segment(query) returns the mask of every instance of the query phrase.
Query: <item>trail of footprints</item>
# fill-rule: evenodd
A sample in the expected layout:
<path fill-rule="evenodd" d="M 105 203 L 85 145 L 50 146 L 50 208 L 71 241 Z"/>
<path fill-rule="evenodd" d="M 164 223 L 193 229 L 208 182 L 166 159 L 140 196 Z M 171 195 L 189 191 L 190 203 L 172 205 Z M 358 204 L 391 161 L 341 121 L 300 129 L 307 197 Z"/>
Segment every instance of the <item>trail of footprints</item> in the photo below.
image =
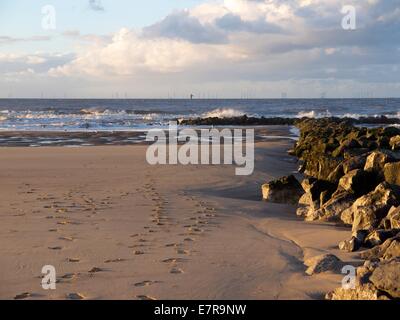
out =
<path fill-rule="evenodd" d="M 95 225 L 99 222 L 91 222 L 91 218 L 95 218 L 100 211 L 108 209 L 112 207 L 111 197 L 108 196 L 98 200 L 92 198 L 80 190 L 86 189 L 84 185 L 63 194 L 59 194 L 47 192 L 32 188 L 31 184 L 24 184 L 18 188 L 21 194 L 24 198 L 23 202 L 31 204 L 34 209 L 31 212 L 36 215 L 42 215 L 44 219 L 50 220 L 54 221 L 54 226 L 47 231 L 55 234 L 54 245 L 49 246 L 48 250 L 60 252 L 70 243 L 78 241 L 78 237 L 73 234 L 68 234 L 64 227 L 71 225 L 79 225 L 83 223 L 88 223 Z M 56 282 L 60 284 L 67 283 L 73 283 L 79 278 L 92 276 L 97 273 L 105 270 L 94 266 L 93 268 L 84 273 L 67 273 L 58 277 Z M 80 293 L 71 293 L 66 296 L 67 299 L 76 300 L 86 299 L 86 296 Z M 36 295 L 26 292 L 15 296 L 14 299 L 28 299 Z M 77 257 L 68 257 L 64 259 L 68 263 L 78 263 L 82 260 Z M 10 208 L 18 212 L 17 204 L 12 203 Z M 120 194 L 121 198 L 127 194 Z"/>
<path fill-rule="evenodd" d="M 142 189 L 136 190 L 143 193 L 144 197 L 153 201 L 154 207 L 151 216 L 151 225 L 145 227 L 147 233 L 131 235 L 138 239 L 135 247 L 143 247 L 151 241 L 147 239 L 149 234 L 156 233 L 163 231 L 167 233 L 175 233 L 177 231 L 182 240 L 177 243 L 166 243 L 164 246 L 167 255 L 172 249 L 174 253 L 173 257 L 163 259 L 159 261 L 167 266 L 170 274 L 177 275 L 185 273 L 183 266 L 185 262 L 189 261 L 189 257 L 195 252 L 190 247 L 196 240 L 210 230 L 216 224 L 212 221 L 216 216 L 215 209 L 204 202 L 197 200 L 194 196 L 190 196 L 185 192 L 181 192 L 180 195 L 190 206 L 189 212 L 191 212 L 189 217 L 174 217 L 174 220 L 167 212 L 174 209 L 168 207 L 169 203 L 168 199 L 160 194 L 155 186 L 154 180 L 147 175 L 148 180 Z M 147 287 L 161 282 L 157 281 L 146 280 L 141 282 L 135 283 L 135 287 Z M 145 295 L 137 295 L 136 297 L 141 300 L 153 300 L 156 298 Z M 136 251 L 136 254 L 146 254 L 142 251 Z M 151 245 L 147 245 L 147 249 L 151 250 Z"/>
<path fill-rule="evenodd" d="M 168 213 L 173 209 L 167 197 L 163 195 L 157 190 L 154 179 L 148 173 L 146 183 L 136 191 L 141 193 L 151 204 L 153 208 L 149 220 L 149 224 L 144 227 L 143 233 L 130 235 L 130 239 L 135 243 L 127 247 L 136 259 L 140 259 L 140 256 L 150 254 L 155 245 L 152 241 L 156 235 L 162 234 L 164 240 L 171 233 L 182 238 L 178 243 L 165 243 L 163 247 L 167 257 L 159 262 L 166 266 L 168 271 L 172 275 L 179 275 L 185 273 L 184 265 L 195 252 L 192 247 L 200 237 L 211 230 L 216 224 L 213 220 L 216 216 L 214 208 L 183 191 L 179 194 L 189 206 L 188 213 L 182 217 L 172 217 Z M 80 240 L 76 235 L 67 234 L 62 228 L 69 225 L 78 225 L 82 223 L 91 223 L 94 227 L 103 220 L 97 218 L 95 222 L 91 222 L 91 219 L 96 217 L 99 211 L 111 208 L 113 203 L 111 197 L 105 197 L 104 199 L 96 200 L 77 189 L 72 190 L 61 196 L 49 193 L 41 193 L 30 185 L 26 184 L 22 193 L 33 195 L 39 193 L 34 200 L 33 204 L 43 203 L 42 209 L 34 210 L 33 213 L 38 214 L 50 212 L 45 218 L 54 220 L 54 227 L 48 230 L 56 235 L 56 245 L 47 247 L 53 251 L 62 251 L 66 245 Z M 61 284 L 66 283 L 71 284 L 81 278 L 93 277 L 97 273 L 107 270 L 94 266 L 90 271 L 79 273 L 65 273 L 57 278 L 57 283 Z M 145 288 L 162 282 L 154 280 L 143 280 L 133 284 L 135 288 Z M 66 298 L 72 300 L 88 299 L 83 293 L 69 293 Z M 104 264 L 122 263 L 127 261 L 126 259 L 118 258 L 104 260 Z M 78 257 L 66 257 L 65 262 L 76 264 L 82 260 Z M 155 300 L 156 298 L 147 295 L 139 294 L 135 298 L 142 300 Z M 31 293 L 23 293 L 15 296 L 15 299 L 26 299 L 32 297 Z M 130 192 L 120 193 L 120 197 L 128 197 Z M 169 256 L 172 248 L 174 254 Z M 24 211 L 19 215 L 26 215 Z"/>

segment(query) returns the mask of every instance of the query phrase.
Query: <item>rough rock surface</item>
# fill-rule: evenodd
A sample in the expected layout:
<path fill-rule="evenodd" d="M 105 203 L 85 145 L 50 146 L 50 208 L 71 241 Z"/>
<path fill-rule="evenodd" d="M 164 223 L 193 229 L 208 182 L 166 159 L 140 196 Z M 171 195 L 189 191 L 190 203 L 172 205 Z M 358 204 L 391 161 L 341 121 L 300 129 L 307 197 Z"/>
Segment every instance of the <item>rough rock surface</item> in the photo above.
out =
<path fill-rule="evenodd" d="M 358 286 L 353 289 L 348 289 L 340 287 L 331 292 L 326 295 L 326 300 L 379 300 L 378 291 L 372 284 L 368 284 L 366 285 Z"/>
<path fill-rule="evenodd" d="M 400 148 L 400 135 L 396 135 L 398 136 L 395 136 L 391 138 L 389 143 L 393 150 L 399 150 Z"/>
<path fill-rule="evenodd" d="M 389 211 L 388 215 L 386 217 L 382 222 L 381 224 L 383 228 L 388 230 L 393 229 L 400 229 L 400 207 L 392 207 Z"/>
<path fill-rule="evenodd" d="M 290 176 L 275 180 L 263 185 L 262 188 L 263 199 L 271 202 L 278 203 L 293 204 L 297 204 L 303 192 L 301 185 L 296 178 L 292 174 Z"/>
<path fill-rule="evenodd" d="M 335 255 L 329 254 L 326 254 L 318 256 L 305 260 L 304 264 L 308 267 L 306 271 L 307 274 L 310 275 L 326 272 L 330 271 L 333 272 L 339 272 L 343 266 L 343 262 L 337 257 Z"/>
<path fill-rule="evenodd" d="M 375 190 L 357 199 L 351 207 L 344 212 L 344 216 L 353 216 L 353 231 L 362 230 L 371 230 L 377 227 L 383 218 L 387 215 L 390 208 L 399 204 L 399 198 L 400 198 L 398 190 L 384 182 L 378 185 Z"/>
<path fill-rule="evenodd" d="M 400 259 L 394 259 L 385 263 L 381 263 L 372 273 L 370 277 L 370 281 L 374 284 L 376 288 L 382 291 L 387 293 L 390 297 L 395 298 L 400 298 Z"/>
<path fill-rule="evenodd" d="M 400 162 L 396 162 L 394 163 L 388 163 L 385 165 L 383 170 L 384 172 L 385 181 L 389 183 L 390 184 L 392 184 L 400 186 Z"/>

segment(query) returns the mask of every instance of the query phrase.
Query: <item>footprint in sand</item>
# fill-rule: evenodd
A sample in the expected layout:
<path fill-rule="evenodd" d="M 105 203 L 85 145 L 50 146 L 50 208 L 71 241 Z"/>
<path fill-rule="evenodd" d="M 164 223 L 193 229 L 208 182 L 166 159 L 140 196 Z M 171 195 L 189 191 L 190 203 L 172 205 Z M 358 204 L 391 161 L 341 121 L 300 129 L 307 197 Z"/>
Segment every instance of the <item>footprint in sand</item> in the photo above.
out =
<path fill-rule="evenodd" d="M 62 276 L 61 277 L 62 280 L 75 280 L 78 276 L 78 274 L 74 273 L 68 273 Z"/>
<path fill-rule="evenodd" d="M 189 255 L 190 253 L 190 251 L 182 249 L 178 249 L 176 250 L 177 254 L 184 255 Z"/>
<path fill-rule="evenodd" d="M 144 281 L 137 283 L 134 284 L 135 287 L 142 287 L 149 286 L 159 283 L 159 281 L 151 281 L 148 280 Z"/>
<path fill-rule="evenodd" d="M 93 267 L 92 269 L 88 271 L 88 272 L 92 274 L 101 272 L 105 271 L 102 269 L 97 267 Z"/>
<path fill-rule="evenodd" d="M 171 274 L 183 274 L 184 272 L 182 269 L 174 267 L 174 269 L 173 267 L 170 271 Z"/>
<path fill-rule="evenodd" d="M 145 295 L 137 295 L 137 297 L 136 295 L 137 299 L 142 300 L 148 300 L 146 301 L 154 300 L 158 300 L 153 297 Z"/>
<path fill-rule="evenodd" d="M 169 243 L 171 244 L 166 244 L 165 247 L 178 247 L 182 245 L 183 244 L 173 243 Z"/>
<path fill-rule="evenodd" d="M 82 294 L 80 293 L 70 293 L 68 294 L 67 295 L 67 299 L 72 300 L 83 300 L 87 298 Z"/>
<path fill-rule="evenodd" d="M 48 247 L 48 249 L 53 250 L 60 250 L 64 249 L 60 246 L 55 246 L 53 247 Z"/>
<path fill-rule="evenodd" d="M 126 261 L 125 259 L 117 258 L 119 259 L 107 260 L 103 262 L 105 263 L 117 263 Z"/>
<path fill-rule="evenodd" d="M 170 258 L 162 260 L 163 263 L 180 263 L 185 262 L 188 260 L 181 258 Z"/>
<path fill-rule="evenodd" d="M 71 242 L 74 241 L 74 238 L 70 237 L 61 237 L 58 239 Z"/>
<path fill-rule="evenodd" d="M 25 293 L 19 294 L 14 297 L 14 300 L 21 300 L 26 299 L 30 297 L 31 297 L 31 293 L 27 292 Z"/>
<path fill-rule="evenodd" d="M 134 250 L 134 255 L 144 255 L 145 253 L 143 251 L 137 250 L 135 252 Z"/>
<path fill-rule="evenodd" d="M 199 228 L 193 227 L 188 228 L 188 231 L 191 232 L 200 232 L 200 233 L 204 232 L 204 230 Z"/>
<path fill-rule="evenodd" d="M 129 249 L 140 248 L 148 247 L 147 245 L 141 244 L 134 244 L 136 245 L 132 245 L 128 246 Z"/>

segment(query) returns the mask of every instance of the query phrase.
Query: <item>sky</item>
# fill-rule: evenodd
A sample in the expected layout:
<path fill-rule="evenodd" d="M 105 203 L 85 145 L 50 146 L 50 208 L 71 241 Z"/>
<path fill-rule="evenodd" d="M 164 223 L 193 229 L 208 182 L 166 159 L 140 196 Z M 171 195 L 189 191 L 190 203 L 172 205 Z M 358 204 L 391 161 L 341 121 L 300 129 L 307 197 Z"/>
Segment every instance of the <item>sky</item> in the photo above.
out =
<path fill-rule="evenodd" d="M 149 0 L 33 0 L 0 0 L 0 97 L 93 98 L 127 97 L 132 98 L 187 98 L 192 92 L 196 97 L 211 98 L 278 98 L 285 96 L 292 98 L 315 98 L 400 97 L 400 3 L 396 0 Z M 351 30 L 343 27 L 343 21 L 353 23 Z M 344 6 L 351 6 L 354 11 L 342 11 Z"/>

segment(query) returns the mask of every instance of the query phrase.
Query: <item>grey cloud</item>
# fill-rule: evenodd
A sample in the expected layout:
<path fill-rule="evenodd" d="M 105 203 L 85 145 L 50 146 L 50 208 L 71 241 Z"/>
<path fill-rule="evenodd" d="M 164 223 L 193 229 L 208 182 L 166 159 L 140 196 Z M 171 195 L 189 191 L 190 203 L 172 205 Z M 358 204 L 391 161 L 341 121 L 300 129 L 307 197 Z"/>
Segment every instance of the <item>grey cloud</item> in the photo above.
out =
<path fill-rule="evenodd" d="M 6 36 L 0 36 L 0 45 L 3 44 L 10 44 L 20 42 L 32 42 L 49 41 L 53 38 L 49 36 L 35 36 L 23 38 L 19 38 Z"/>
<path fill-rule="evenodd" d="M 215 23 L 218 27 L 228 32 L 232 32 L 243 31 L 253 33 L 280 33 L 284 31 L 278 26 L 269 23 L 262 19 L 260 19 L 253 21 L 243 21 L 239 16 L 232 14 L 227 14 L 222 17 L 217 19 Z"/>
<path fill-rule="evenodd" d="M 112 35 L 106 35 L 86 34 L 81 34 L 81 32 L 77 30 L 67 30 L 61 33 L 61 35 L 65 37 L 83 41 L 88 42 L 92 42 L 103 43 L 110 42 L 112 39 Z"/>
<path fill-rule="evenodd" d="M 143 35 L 146 37 L 159 37 L 183 39 L 193 43 L 225 43 L 227 40 L 227 34 L 210 24 L 203 25 L 197 18 L 190 16 L 188 12 L 184 11 L 180 11 L 169 15 L 161 21 L 143 29 Z"/>
<path fill-rule="evenodd" d="M 105 11 L 105 9 L 103 5 L 102 4 L 101 0 L 89 0 L 89 7 L 94 11 Z"/>
<path fill-rule="evenodd" d="M 179 11 L 169 15 L 161 21 L 143 29 L 143 36 L 148 37 L 160 37 L 182 39 L 194 43 L 206 43 L 211 44 L 226 43 L 230 34 L 237 32 L 246 32 L 258 34 L 263 33 L 280 33 L 285 32 L 278 26 L 267 22 L 261 19 L 253 21 L 243 21 L 239 16 L 232 14 L 227 14 L 211 23 L 202 24 L 196 17 L 190 16 L 188 11 Z"/>

